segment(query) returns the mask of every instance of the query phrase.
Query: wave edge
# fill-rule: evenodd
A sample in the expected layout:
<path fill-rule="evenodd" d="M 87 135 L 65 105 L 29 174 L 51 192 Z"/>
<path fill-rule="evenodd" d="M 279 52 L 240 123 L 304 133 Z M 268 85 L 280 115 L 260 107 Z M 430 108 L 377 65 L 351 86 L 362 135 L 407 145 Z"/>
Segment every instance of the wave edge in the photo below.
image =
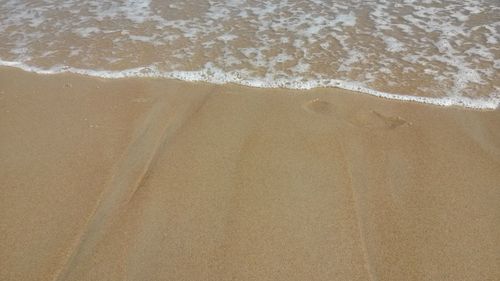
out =
<path fill-rule="evenodd" d="M 21 62 L 13 61 L 7 61 L 0 59 L 0 66 L 11 67 L 17 68 L 25 71 L 48 75 L 53 74 L 70 73 L 100 78 L 114 79 L 129 78 L 160 78 L 175 79 L 192 82 L 205 82 L 215 84 L 226 84 L 231 83 L 258 88 L 282 88 L 300 90 L 307 90 L 317 88 L 338 88 L 370 95 L 386 99 L 420 103 L 446 107 L 455 106 L 465 108 L 480 110 L 496 110 L 500 105 L 500 95 L 486 98 L 472 98 L 460 96 L 450 97 L 425 97 L 409 95 L 389 93 L 372 89 L 358 83 L 354 82 L 332 79 L 320 79 L 305 81 L 286 79 L 245 79 L 241 78 L 241 74 L 237 72 L 225 72 L 219 69 L 209 66 L 201 70 L 193 71 L 179 71 L 161 72 L 154 66 L 148 66 L 116 71 L 83 69 L 65 66 L 56 66 L 49 69 L 45 69 L 29 65 Z"/>

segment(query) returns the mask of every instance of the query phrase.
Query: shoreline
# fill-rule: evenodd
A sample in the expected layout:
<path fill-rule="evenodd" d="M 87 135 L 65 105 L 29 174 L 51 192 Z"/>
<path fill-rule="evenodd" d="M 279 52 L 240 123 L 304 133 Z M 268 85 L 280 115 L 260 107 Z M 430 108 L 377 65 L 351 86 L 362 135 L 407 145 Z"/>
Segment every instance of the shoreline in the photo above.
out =
<path fill-rule="evenodd" d="M 145 78 L 101 79 L 72 74 L 42 75 L 0 66 L 0 243 L 0 280 L 343 280 L 497 280 L 500 275 L 496 262 L 500 257 L 500 187 L 500 110 L 472 110 L 459 107 L 442 107 L 410 102 L 399 102 L 332 88 L 318 88 L 309 90 L 267 89 Z"/>
<path fill-rule="evenodd" d="M 198 71 L 177 71 L 161 73 L 152 66 L 141 67 L 118 71 L 94 70 L 89 70 L 63 66 L 59 66 L 52 70 L 46 70 L 41 68 L 29 66 L 23 63 L 0 60 L 0 68 L 10 68 L 19 69 L 23 71 L 43 75 L 74 74 L 92 78 L 103 79 L 156 79 L 177 80 L 189 83 L 206 83 L 212 85 L 231 85 L 262 89 L 281 89 L 301 91 L 306 91 L 318 89 L 338 89 L 351 92 L 355 94 L 369 95 L 384 99 L 405 102 L 410 102 L 445 107 L 457 107 L 475 110 L 497 110 L 500 106 L 500 97 L 478 98 L 474 99 L 467 97 L 460 96 L 454 97 L 428 97 L 389 93 L 375 90 L 357 83 L 334 79 L 330 79 L 314 80 L 305 82 L 289 81 L 269 81 L 241 80 L 238 73 L 210 73 L 210 70 L 205 69 Z M 218 68 L 217 72 L 222 72 Z"/>

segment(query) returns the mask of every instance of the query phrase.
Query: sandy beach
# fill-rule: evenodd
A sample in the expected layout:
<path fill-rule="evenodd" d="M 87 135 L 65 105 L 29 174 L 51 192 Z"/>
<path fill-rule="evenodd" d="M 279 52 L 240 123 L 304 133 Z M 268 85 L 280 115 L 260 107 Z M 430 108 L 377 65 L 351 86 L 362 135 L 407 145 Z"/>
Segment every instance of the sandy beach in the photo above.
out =
<path fill-rule="evenodd" d="M 259 89 L 232 85 L 214 85 L 162 79 L 100 79 L 71 74 L 41 75 L 10 68 L 0 68 L 0 280 L 408 280 L 500 280 L 500 111 L 478 111 L 387 100 L 337 89 L 317 89 L 308 91 Z"/>

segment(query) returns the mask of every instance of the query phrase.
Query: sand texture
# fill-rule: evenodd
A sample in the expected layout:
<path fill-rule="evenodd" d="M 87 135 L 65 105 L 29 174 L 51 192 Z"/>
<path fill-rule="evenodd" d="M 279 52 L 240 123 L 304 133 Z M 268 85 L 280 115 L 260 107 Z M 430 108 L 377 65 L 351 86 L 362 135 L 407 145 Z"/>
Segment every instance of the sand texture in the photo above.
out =
<path fill-rule="evenodd" d="M 215 280 L 385 280 L 500 280 L 500 111 L 477 111 L 392 101 L 335 89 L 318 89 L 309 91 L 267 90 L 230 85 L 223 86 L 158 79 L 132 79 L 104 80 L 68 74 L 44 76 L 1 67 L 0 77 L 0 280 Z"/>

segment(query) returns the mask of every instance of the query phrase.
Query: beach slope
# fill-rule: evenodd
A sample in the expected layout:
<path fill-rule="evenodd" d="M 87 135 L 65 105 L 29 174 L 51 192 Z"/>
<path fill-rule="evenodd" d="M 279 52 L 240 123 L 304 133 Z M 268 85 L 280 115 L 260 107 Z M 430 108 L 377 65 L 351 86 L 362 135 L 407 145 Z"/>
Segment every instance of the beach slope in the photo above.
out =
<path fill-rule="evenodd" d="M 160 79 L 99 79 L 69 74 L 41 75 L 8 68 L 0 68 L 0 276 L 0 280 L 379 280 L 500 280 L 500 111 L 478 111 L 387 100 L 337 89 L 318 89 L 306 91 L 258 89 L 232 85 L 215 85 Z"/>

